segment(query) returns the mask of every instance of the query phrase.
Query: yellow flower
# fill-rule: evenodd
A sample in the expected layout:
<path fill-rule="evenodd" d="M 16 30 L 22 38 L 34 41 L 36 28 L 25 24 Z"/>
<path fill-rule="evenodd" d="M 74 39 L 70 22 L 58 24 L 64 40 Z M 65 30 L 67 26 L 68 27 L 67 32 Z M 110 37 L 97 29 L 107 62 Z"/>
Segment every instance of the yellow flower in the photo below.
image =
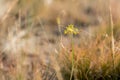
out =
<path fill-rule="evenodd" d="M 67 26 L 65 32 L 64 30 L 64 34 L 75 34 L 75 35 L 79 33 L 78 29 L 73 26 L 75 25 L 71 24 Z"/>

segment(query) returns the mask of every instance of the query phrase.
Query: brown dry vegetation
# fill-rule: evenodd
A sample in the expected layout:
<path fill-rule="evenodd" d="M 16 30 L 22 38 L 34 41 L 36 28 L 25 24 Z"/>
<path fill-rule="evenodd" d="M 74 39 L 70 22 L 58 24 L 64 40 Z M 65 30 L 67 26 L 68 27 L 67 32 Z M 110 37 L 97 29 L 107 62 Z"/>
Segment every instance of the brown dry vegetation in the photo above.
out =
<path fill-rule="evenodd" d="M 47 0 L 1 0 L 0 3 L 0 80 L 119 80 L 120 78 L 120 35 L 119 37 L 120 31 L 120 9 L 119 11 L 120 5 L 120 1 L 118 0 L 60 0 L 49 0 L 53 2 L 46 3 Z M 73 40 L 74 44 L 75 45 L 71 46 L 71 36 L 68 34 L 64 35 L 64 31 L 69 24 L 74 24 L 77 29 L 79 30 L 79 34 L 72 36 Z M 60 21 L 58 25 L 57 21 L 58 17 Z M 73 65 L 73 58 L 74 60 L 74 68 L 72 71 Z M 109 10 L 111 7 L 111 11 Z M 74 53 L 74 58 L 73 56 Z"/>

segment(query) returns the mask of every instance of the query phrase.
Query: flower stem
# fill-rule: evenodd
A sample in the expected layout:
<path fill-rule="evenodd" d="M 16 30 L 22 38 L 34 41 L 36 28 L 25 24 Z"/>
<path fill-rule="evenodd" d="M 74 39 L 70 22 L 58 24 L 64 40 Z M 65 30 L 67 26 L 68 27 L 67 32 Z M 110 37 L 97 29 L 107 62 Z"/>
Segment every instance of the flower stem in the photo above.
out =
<path fill-rule="evenodd" d="M 71 73 L 70 80 L 72 80 L 72 78 L 74 71 L 74 44 L 73 37 L 73 33 L 71 36 L 71 41 L 72 53 L 72 68 Z"/>

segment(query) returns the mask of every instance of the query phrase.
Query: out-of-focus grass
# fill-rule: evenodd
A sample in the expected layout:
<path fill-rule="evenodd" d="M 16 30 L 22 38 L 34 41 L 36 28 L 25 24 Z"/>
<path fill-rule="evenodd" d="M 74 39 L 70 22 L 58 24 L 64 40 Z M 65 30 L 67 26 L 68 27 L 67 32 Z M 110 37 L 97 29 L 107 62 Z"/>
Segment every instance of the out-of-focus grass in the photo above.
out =
<path fill-rule="evenodd" d="M 73 62 L 73 53 L 70 45 L 65 46 L 63 45 L 64 39 L 68 38 L 68 36 L 64 36 L 61 29 L 60 29 L 60 33 L 51 36 L 56 38 L 62 37 L 59 43 L 53 39 L 48 39 L 51 35 L 42 29 L 50 29 L 51 32 L 55 28 L 57 28 L 56 18 L 59 17 L 61 22 L 58 21 L 59 29 L 64 27 L 70 23 L 75 24 L 75 26 L 78 26 L 79 30 L 76 29 L 76 31 L 80 31 L 79 35 L 73 36 L 73 40 L 75 40 L 75 43 L 73 47 L 74 51 L 74 66 L 72 76 L 72 80 L 120 80 L 120 42 L 120 38 L 119 33 L 120 35 L 119 12 L 119 1 L 116 0 L 112 1 L 112 11 L 111 13 L 113 17 L 114 27 L 113 31 L 113 35 L 115 39 L 115 49 L 114 64 L 113 60 L 111 48 L 112 48 L 111 41 L 111 29 L 109 25 L 109 5 L 107 1 L 101 0 L 53 0 L 53 2 L 46 6 L 45 0 L 18 0 L 18 2 L 14 8 L 13 8 L 4 22 L 0 23 L 1 28 L 0 31 L 0 73 L 1 80 L 48 80 L 46 79 L 53 80 L 57 80 L 57 78 L 60 80 L 70 80 L 72 70 Z M 62 49 L 57 50 L 58 47 L 58 44 L 62 45 Z M 55 49 L 49 45 L 54 44 L 57 46 Z M 86 32 L 86 29 L 89 29 L 90 28 L 92 33 Z M 41 45 L 46 45 L 45 47 L 41 47 Z M 52 49 L 56 51 L 53 54 Z M 50 46 L 50 48 L 50 49 L 46 47 Z M 40 34 L 42 33 L 47 35 Z M 81 29 L 85 29 L 85 31 Z M 66 43 L 70 44 L 69 42 Z M 46 50 L 46 52 L 43 51 Z M 44 42 L 39 42 L 42 41 Z"/>

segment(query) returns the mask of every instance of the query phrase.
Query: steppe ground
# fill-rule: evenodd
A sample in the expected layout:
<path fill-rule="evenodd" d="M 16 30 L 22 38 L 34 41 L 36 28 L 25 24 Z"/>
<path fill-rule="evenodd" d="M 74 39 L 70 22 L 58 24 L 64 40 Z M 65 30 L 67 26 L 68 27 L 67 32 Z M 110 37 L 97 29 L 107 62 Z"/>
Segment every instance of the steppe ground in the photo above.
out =
<path fill-rule="evenodd" d="M 120 0 L 0 0 L 0 80 L 119 80 L 120 78 L 120 20 Z M 68 29 L 71 24 L 73 27 L 71 32 L 75 33 L 74 31 L 78 30 L 78 34 L 68 34 L 70 33 L 65 34 L 65 30 L 70 29 Z"/>

